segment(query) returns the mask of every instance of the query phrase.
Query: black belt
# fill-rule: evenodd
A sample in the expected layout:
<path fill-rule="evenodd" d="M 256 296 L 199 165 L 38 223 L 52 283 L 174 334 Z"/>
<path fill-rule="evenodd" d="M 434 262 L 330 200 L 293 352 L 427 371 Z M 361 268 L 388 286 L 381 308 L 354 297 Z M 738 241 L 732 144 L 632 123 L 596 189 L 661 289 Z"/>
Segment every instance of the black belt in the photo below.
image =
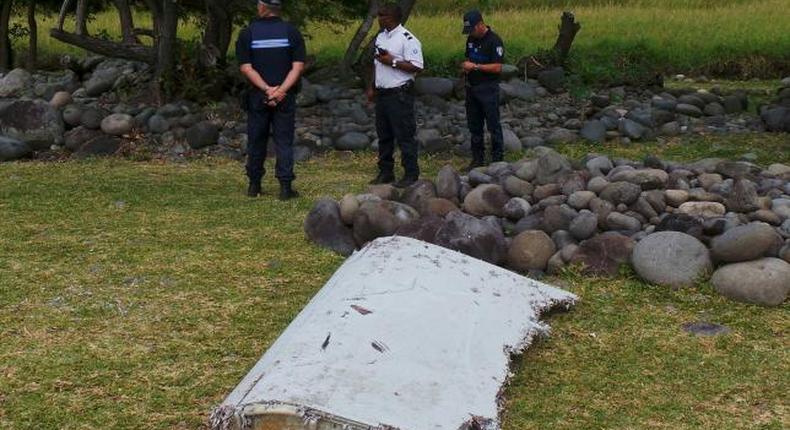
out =
<path fill-rule="evenodd" d="M 406 83 L 399 87 L 391 88 L 376 88 L 376 92 L 381 95 L 393 94 L 402 92 L 406 92 L 412 90 L 414 86 L 414 82 L 413 80 Z"/>

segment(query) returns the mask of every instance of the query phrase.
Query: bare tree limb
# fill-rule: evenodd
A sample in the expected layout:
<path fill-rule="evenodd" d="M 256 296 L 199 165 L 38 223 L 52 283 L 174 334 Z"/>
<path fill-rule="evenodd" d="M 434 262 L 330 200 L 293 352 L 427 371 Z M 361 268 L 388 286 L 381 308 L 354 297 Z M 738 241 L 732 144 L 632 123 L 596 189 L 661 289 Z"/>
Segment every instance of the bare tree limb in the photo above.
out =
<path fill-rule="evenodd" d="M 155 52 L 153 48 L 141 45 L 129 45 L 63 31 L 58 29 L 51 29 L 50 32 L 51 37 L 68 44 L 76 46 L 101 55 L 154 64 L 156 59 Z"/>

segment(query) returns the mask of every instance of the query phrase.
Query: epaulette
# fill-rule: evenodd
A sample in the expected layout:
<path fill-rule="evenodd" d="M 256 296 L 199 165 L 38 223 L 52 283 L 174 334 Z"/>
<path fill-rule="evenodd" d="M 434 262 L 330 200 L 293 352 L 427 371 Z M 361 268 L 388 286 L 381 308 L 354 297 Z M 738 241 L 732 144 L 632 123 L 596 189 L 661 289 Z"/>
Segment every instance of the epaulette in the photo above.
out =
<path fill-rule="evenodd" d="M 408 38 L 406 39 L 408 40 L 412 40 L 413 38 L 414 37 L 407 32 L 403 32 L 404 37 Z"/>

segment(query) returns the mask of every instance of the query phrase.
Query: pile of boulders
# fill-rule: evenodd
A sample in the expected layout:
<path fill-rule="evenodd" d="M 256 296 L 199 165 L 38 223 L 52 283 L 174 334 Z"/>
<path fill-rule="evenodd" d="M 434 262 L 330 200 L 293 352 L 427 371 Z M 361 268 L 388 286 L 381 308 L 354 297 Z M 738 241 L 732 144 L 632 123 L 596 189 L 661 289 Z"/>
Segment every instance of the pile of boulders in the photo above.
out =
<path fill-rule="evenodd" d="M 775 100 L 771 103 L 760 107 L 759 110 L 762 120 L 765 122 L 766 130 L 774 132 L 786 132 L 790 133 L 790 77 L 782 79 L 782 87 L 778 90 Z"/>
<path fill-rule="evenodd" d="M 187 156 L 208 154 L 240 158 L 247 153 L 246 119 L 235 96 L 230 94 L 210 105 L 201 106 L 185 100 L 177 100 L 161 106 L 155 105 L 150 94 L 152 71 L 148 65 L 124 60 L 89 57 L 76 62 L 74 69 L 53 73 L 38 72 L 31 74 L 21 68 L 0 76 L 0 161 L 36 156 L 61 158 L 95 156 L 142 151 L 155 157 L 180 159 Z M 571 97 L 566 90 L 565 72 L 560 68 L 544 71 L 535 79 L 524 80 L 516 67 L 507 65 L 501 85 L 504 144 L 506 151 L 517 153 L 537 146 L 561 144 L 582 140 L 590 142 L 617 141 L 623 143 L 666 137 L 716 133 L 740 133 L 784 130 L 788 118 L 785 98 L 762 109 L 763 118 L 747 112 L 749 92 L 712 90 L 615 87 L 600 91 L 585 99 Z M 320 78 L 314 82 L 305 78 L 297 101 L 300 108 L 297 118 L 295 152 L 297 160 L 305 160 L 317 152 L 332 150 L 377 150 L 374 110 L 359 87 L 350 86 L 336 77 Z M 423 152 L 453 151 L 466 154 L 471 150 L 463 99 L 465 91 L 461 80 L 437 77 L 419 77 L 415 85 L 418 132 L 416 138 Z M 779 92 L 782 98 L 789 93 L 786 89 Z"/>
<path fill-rule="evenodd" d="M 522 273 L 556 273 L 566 265 L 580 265 L 586 273 L 597 275 L 617 275 L 622 264 L 630 263 L 637 274 L 648 282 L 675 288 L 689 286 L 708 279 L 719 293 L 736 300 L 772 306 L 782 304 L 790 290 L 790 166 L 775 163 L 764 170 L 750 162 L 707 159 L 689 164 L 670 163 L 651 156 L 642 161 L 616 160 L 593 153 L 576 162 L 548 148 L 536 147 L 534 156 L 512 163 L 495 163 L 462 175 L 446 165 L 433 181 L 424 179 L 401 191 L 389 185 L 371 185 L 365 193 L 345 195 L 339 202 L 325 197 L 316 204 L 304 223 L 309 240 L 347 256 L 376 237 L 402 235 L 437 244 Z"/>

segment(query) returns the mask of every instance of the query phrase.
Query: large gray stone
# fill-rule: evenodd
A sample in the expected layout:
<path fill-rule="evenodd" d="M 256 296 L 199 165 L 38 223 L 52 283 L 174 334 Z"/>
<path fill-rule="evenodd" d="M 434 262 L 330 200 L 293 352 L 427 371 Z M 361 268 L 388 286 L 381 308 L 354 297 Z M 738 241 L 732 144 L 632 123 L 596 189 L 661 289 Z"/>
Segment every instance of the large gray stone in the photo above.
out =
<path fill-rule="evenodd" d="M 503 128 L 504 149 L 508 152 L 520 153 L 522 150 L 522 144 L 518 136 L 511 129 L 507 128 Z"/>
<path fill-rule="evenodd" d="M 614 182 L 607 185 L 600 193 L 600 198 L 614 204 L 614 205 L 623 204 L 629 205 L 635 202 L 639 197 L 641 193 L 641 189 L 640 186 L 629 182 L 621 181 L 619 182 Z"/>
<path fill-rule="evenodd" d="M 790 289 L 790 264 L 777 258 L 764 258 L 758 260 L 725 265 L 715 271 L 710 281 L 716 291 L 724 296 L 736 301 L 766 306 L 779 306 L 786 300 Z"/>
<path fill-rule="evenodd" d="M 771 249 L 776 248 L 778 243 L 781 243 L 781 238 L 771 226 L 761 223 L 753 223 L 735 227 L 714 238 L 711 242 L 711 249 L 713 257 L 718 261 L 729 262 L 738 262 L 752 260 L 766 255 Z"/>
<path fill-rule="evenodd" d="M 550 132 L 546 139 L 547 144 L 556 145 L 571 143 L 575 142 L 579 136 L 572 131 L 564 128 L 556 128 Z"/>
<path fill-rule="evenodd" d="M 461 186 L 461 179 L 459 175 L 452 166 L 446 165 L 441 168 L 435 181 L 437 196 L 458 203 Z"/>
<path fill-rule="evenodd" d="M 676 106 L 676 112 L 685 115 L 697 118 L 703 116 L 702 110 L 698 107 L 694 105 L 682 103 Z"/>
<path fill-rule="evenodd" d="M 658 169 L 635 169 L 631 170 L 622 170 L 613 174 L 608 178 L 612 182 L 618 182 L 623 181 L 638 185 L 645 190 L 665 188 L 669 178 L 669 176 L 665 171 Z"/>
<path fill-rule="evenodd" d="M 565 83 L 565 73 L 563 68 L 559 67 L 555 67 L 541 72 L 538 75 L 538 80 L 542 86 L 551 92 L 556 93 L 561 91 Z"/>
<path fill-rule="evenodd" d="M 134 125 L 134 118 L 127 114 L 116 113 L 108 116 L 103 119 L 101 123 L 101 130 L 106 134 L 113 136 L 118 136 L 129 133 L 132 129 Z"/>
<path fill-rule="evenodd" d="M 667 231 L 650 234 L 635 245 L 631 260 L 632 264 L 640 277 L 651 283 L 677 288 L 691 286 L 705 276 L 712 270 L 713 266 L 708 249 L 697 239 L 689 235 L 678 232 Z"/>
<path fill-rule="evenodd" d="M 103 69 L 98 69 L 93 73 L 88 81 L 84 85 L 86 93 L 89 97 L 97 97 L 112 89 L 117 79 L 121 76 L 122 70 L 117 68 L 105 68 Z"/>
<path fill-rule="evenodd" d="M 510 196 L 498 185 L 490 184 L 483 184 L 472 190 L 465 198 L 463 204 L 463 209 L 468 213 L 480 217 L 492 215 L 502 217 L 505 204 L 510 200 Z"/>
<path fill-rule="evenodd" d="M 186 135 L 186 139 L 191 148 L 198 149 L 217 144 L 219 137 L 219 130 L 217 126 L 208 121 L 204 121 L 194 125 L 187 130 Z"/>
<path fill-rule="evenodd" d="M 538 184 L 542 185 L 552 183 L 556 183 L 573 171 L 572 167 L 568 160 L 563 156 L 555 151 L 549 150 L 539 158 L 537 163 L 536 180 Z"/>
<path fill-rule="evenodd" d="M 0 129 L 3 135 L 25 142 L 34 150 L 48 149 L 51 145 L 61 143 L 63 139 L 64 125 L 60 114 L 45 101 L 41 100 L 16 100 L 0 104 Z"/>
<path fill-rule="evenodd" d="M 446 216 L 446 222 L 436 234 L 436 244 L 494 264 L 499 264 L 504 261 L 507 253 L 507 248 L 505 239 L 501 229 L 488 222 L 459 211 L 453 211 Z"/>
<path fill-rule="evenodd" d="M 112 155 L 117 152 L 121 145 L 121 141 L 116 137 L 104 135 L 100 135 L 82 144 L 77 151 L 74 152 L 74 158 L 98 157 Z"/>
<path fill-rule="evenodd" d="M 24 92 L 32 83 L 33 79 L 31 74 L 27 71 L 18 67 L 6 74 L 0 82 L 0 97 L 16 97 L 21 96 Z"/>
<path fill-rule="evenodd" d="M 78 151 L 80 147 L 89 141 L 101 136 L 102 132 L 98 130 L 94 130 L 81 126 L 64 133 L 64 143 L 67 150 L 74 151 Z"/>
<path fill-rule="evenodd" d="M 317 202 L 306 218 L 304 225 L 304 230 L 309 240 L 321 246 L 332 250 L 342 255 L 350 255 L 355 249 L 356 245 L 352 234 L 352 230 L 344 224 L 341 218 L 340 209 L 337 202 L 328 198 L 323 198 Z"/>
<path fill-rule="evenodd" d="M 33 150 L 27 143 L 3 136 L 0 136 L 0 161 L 11 161 L 24 158 L 32 154 Z"/>
<path fill-rule="evenodd" d="M 574 238 L 578 240 L 584 240 L 590 238 L 596 233 L 598 226 L 598 216 L 595 214 L 587 210 L 582 210 L 576 218 L 574 218 L 569 227 L 569 231 Z"/>
<path fill-rule="evenodd" d="M 637 122 L 633 120 L 629 119 L 623 119 L 619 124 L 619 129 L 620 133 L 633 140 L 637 140 L 641 139 L 645 136 L 649 129 Z"/>
<path fill-rule="evenodd" d="M 411 222 L 419 218 L 418 212 L 413 208 L 407 205 L 401 203 L 385 200 L 370 200 L 361 203 L 353 218 L 353 233 L 356 243 L 361 246 L 374 239 L 394 234 L 398 228 Z"/>
<path fill-rule="evenodd" d="M 533 185 L 529 182 L 522 179 L 515 175 L 510 175 L 504 180 L 503 185 L 504 189 L 512 196 L 519 197 L 527 197 L 531 195 L 535 189 Z"/>
<path fill-rule="evenodd" d="M 416 79 L 415 84 L 415 89 L 418 95 L 435 95 L 444 98 L 448 98 L 452 95 L 454 87 L 454 82 L 450 79 L 435 77 L 421 77 Z"/>
<path fill-rule="evenodd" d="M 335 144 L 335 148 L 339 150 L 362 150 L 368 148 L 370 144 L 370 140 L 367 135 L 359 132 L 350 132 L 345 134 L 338 139 Z"/>
<path fill-rule="evenodd" d="M 147 124 L 148 128 L 151 133 L 160 134 L 165 132 L 170 129 L 170 122 L 164 117 L 160 115 L 154 114 L 148 119 Z"/>
<path fill-rule="evenodd" d="M 629 262 L 634 246 L 634 241 L 629 237 L 613 232 L 607 232 L 595 236 L 581 243 L 579 247 L 568 262 L 571 264 L 581 264 L 585 273 L 600 275 L 606 275 L 613 276 L 619 274 L 619 265 Z"/>
<path fill-rule="evenodd" d="M 401 198 L 401 202 L 414 208 L 421 214 L 424 214 L 428 211 L 426 206 L 429 200 L 437 197 L 437 191 L 433 182 L 428 180 L 419 180 L 405 189 Z"/>
<path fill-rule="evenodd" d="M 584 123 L 584 124 L 579 133 L 580 137 L 590 142 L 595 143 L 601 143 L 605 141 L 606 137 L 606 127 L 601 121 L 597 120 L 592 120 Z"/>
<path fill-rule="evenodd" d="M 527 272 L 531 270 L 545 270 L 549 259 L 556 251 L 555 245 L 551 238 L 544 232 L 537 230 L 529 230 L 521 233 L 514 238 L 508 250 L 508 264 L 514 269 L 521 272 Z"/>
<path fill-rule="evenodd" d="M 537 97 L 537 93 L 534 87 L 528 83 L 517 80 L 513 80 L 508 82 L 504 82 L 500 84 L 501 93 L 505 100 L 517 99 L 520 100 L 529 101 L 533 100 Z"/>

